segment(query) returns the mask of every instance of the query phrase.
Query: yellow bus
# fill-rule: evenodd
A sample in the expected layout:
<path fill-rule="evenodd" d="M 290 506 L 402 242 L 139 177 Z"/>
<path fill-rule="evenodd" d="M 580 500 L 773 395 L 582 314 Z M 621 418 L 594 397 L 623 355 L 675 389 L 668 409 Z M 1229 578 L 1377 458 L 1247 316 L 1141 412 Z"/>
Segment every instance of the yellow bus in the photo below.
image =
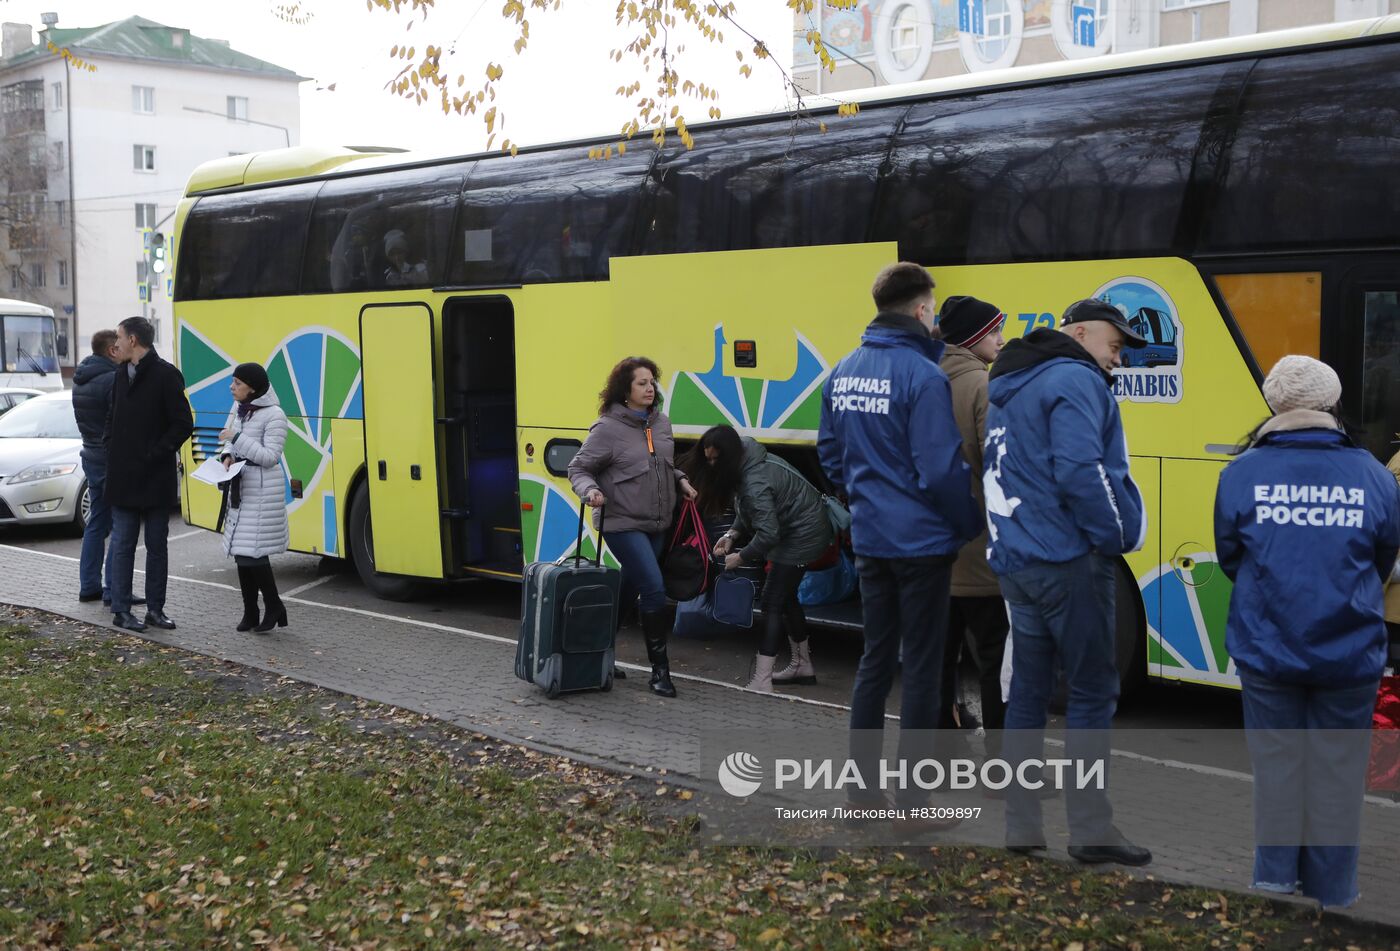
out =
<path fill-rule="evenodd" d="M 1212 555 L 1212 502 L 1218 474 L 1238 440 L 1268 413 L 1258 383 L 1281 354 L 1316 354 L 1342 372 L 1348 412 L 1371 451 L 1389 457 L 1400 414 L 1400 18 L 1393 17 L 883 89 L 865 96 L 858 116 L 826 119 L 828 132 L 775 115 L 697 126 L 694 151 L 635 148 L 604 162 L 588 158 L 589 142 L 423 161 L 387 150 L 301 148 L 212 161 L 194 173 L 177 215 L 174 316 L 197 431 L 182 460 L 187 473 L 212 449 L 229 408 L 228 377 L 238 361 L 262 361 L 292 424 L 286 451 L 292 548 L 352 560 L 368 587 L 386 598 L 405 598 L 419 579 L 518 577 L 525 562 L 558 558 L 573 547 L 577 503 L 562 475 L 591 422 L 605 372 L 623 354 L 646 353 L 662 365 L 667 409 L 680 436 L 729 422 L 810 468 L 825 374 L 856 342 L 872 310 L 867 288 L 879 267 L 904 258 L 930 267 L 941 295 L 975 294 L 1003 308 L 1011 335 L 1050 325 L 1070 301 L 1096 295 L 1117 305 L 1153 342 L 1116 376 L 1134 470 L 1152 518 L 1146 547 L 1120 565 L 1119 664 L 1123 674 L 1228 686 L 1238 683 L 1223 642 L 1230 587 Z M 186 479 L 183 498 L 188 522 L 212 528 L 220 505 L 212 489 Z"/>

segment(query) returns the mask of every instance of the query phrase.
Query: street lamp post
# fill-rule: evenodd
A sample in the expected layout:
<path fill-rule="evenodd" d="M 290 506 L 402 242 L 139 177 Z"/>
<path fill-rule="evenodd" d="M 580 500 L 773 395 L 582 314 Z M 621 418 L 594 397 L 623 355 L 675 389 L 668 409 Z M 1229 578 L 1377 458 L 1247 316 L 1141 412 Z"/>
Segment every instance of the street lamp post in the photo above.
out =
<path fill-rule="evenodd" d="M 286 141 L 286 146 L 290 148 L 290 133 L 288 128 L 276 124 L 243 118 L 238 118 L 233 120 L 234 121 L 274 128 L 283 131 Z M 217 116 L 225 118 L 230 118 L 227 113 L 187 106 L 182 107 L 187 111 Z"/>

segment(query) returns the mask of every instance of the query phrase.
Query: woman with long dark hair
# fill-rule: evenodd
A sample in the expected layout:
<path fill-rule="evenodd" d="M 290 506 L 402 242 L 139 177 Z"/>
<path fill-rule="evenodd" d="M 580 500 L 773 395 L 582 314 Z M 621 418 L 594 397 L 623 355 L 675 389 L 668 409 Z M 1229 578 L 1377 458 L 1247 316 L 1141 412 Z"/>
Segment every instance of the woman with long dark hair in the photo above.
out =
<path fill-rule="evenodd" d="M 688 499 L 696 494 L 685 474 L 674 465 L 674 441 L 670 421 L 662 411 L 658 366 L 646 357 L 627 357 L 613 368 L 600 395 L 599 417 L 568 467 L 568 476 L 577 495 L 596 510 L 606 506 L 606 525 L 595 515 L 595 527 L 603 528 L 603 540 L 622 566 L 622 610 L 640 598 L 640 615 L 651 670 L 650 689 L 661 696 L 673 697 L 677 694 L 670 678 L 666 641 L 670 628 L 665 616 L 666 598 L 660 565 L 665 531 L 671 523 L 678 489 Z"/>
<path fill-rule="evenodd" d="M 236 630 L 268 634 L 274 626 L 288 626 L 287 611 L 279 595 L 269 556 L 287 551 L 289 535 L 286 501 L 286 477 L 282 467 L 282 455 L 288 428 L 287 417 L 271 390 L 266 370 L 256 362 L 236 366 L 229 388 L 236 404 L 220 437 L 224 444 L 220 456 L 226 467 L 243 460 L 244 467 L 227 486 L 223 519 L 224 552 L 235 560 L 245 610 Z M 258 598 L 261 592 L 265 611 L 259 619 Z"/>
<path fill-rule="evenodd" d="M 1241 679 L 1246 739 L 1253 765 L 1256 845 L 1253 882 L 1256 889 L 1285 893 L 1300 892 L 1326 906 L 1346 906 L 1357 900 L 1360 826 L 1372 714 L 1388 648 L 1381 587 L 1391 574 L 1400 545 L 1400 495 L 1395 478 L 1368 451 L 1355 445 L 1338 422 L 1341 384 L 1332 368 L 1308 356 L 1285 356 L 1272 368 L 1261 389 L 1274 415 L 1255 431 L 1251 447 L 1221 472 L 1215 507 L 1216 551 L 1221 568 L 1233 582 L 1225 642 Z"/>
<path fill-rule="evenodd" d="M 725 558 L 726 569 L 771 563 L 762 597 L 764 626 L 748 689 L 770 693 L 775 683 L 815 684 L 816 680 L 808 645 L 805 614 L 798 598 L 798 588 L 806 571 L 806 565 L 827 551 L 835 539 L 823 497 L 792 465 L 726 424 L 708 429 L 687 458 L 683 467 L 696 474 L 702 510 L 722 510 L 734 499 L 737 511 L 734 524 L 715 544 L 714 555 Z M 786 634 L 791 660 L 784 670 L 774 673 L 775 661 Z"/>

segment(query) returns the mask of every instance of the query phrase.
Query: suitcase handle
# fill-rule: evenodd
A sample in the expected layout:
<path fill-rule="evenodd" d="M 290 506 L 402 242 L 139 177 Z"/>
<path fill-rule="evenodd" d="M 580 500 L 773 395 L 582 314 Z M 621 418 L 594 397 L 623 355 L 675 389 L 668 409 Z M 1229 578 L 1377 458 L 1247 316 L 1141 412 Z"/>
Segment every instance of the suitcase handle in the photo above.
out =
<path fill-rule="evenodd" d="M 588 507 L 586 503 L 581 503 L 578 532 L 574 560 L 576 566 L 585 560 L 582 555 L 582 545 L 587 509 Z M 596 547 L 594 567 L 601 567 L 601 556 L 603 544 L 602 537 L 606 505 L 599 506 L 599 541 Z"/>

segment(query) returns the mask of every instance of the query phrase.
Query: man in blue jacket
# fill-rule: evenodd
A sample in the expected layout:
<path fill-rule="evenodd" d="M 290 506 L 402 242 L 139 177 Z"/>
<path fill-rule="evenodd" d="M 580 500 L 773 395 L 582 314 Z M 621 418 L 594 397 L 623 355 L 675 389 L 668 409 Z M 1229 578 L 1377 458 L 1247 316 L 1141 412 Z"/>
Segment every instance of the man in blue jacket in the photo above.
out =
<path fill-rule="evenodd" d="M 864 794 L 851 796 L 852 803 L 881 805 L 879 759 L 885 707 L 902 646 L 903 662 L 899 756 L 909 769 L 932 748 L 931 735 L 938 721 L 941 666 L 947 629 L 951 567 L 961 546 L 981 531 L 982 519 L 971 493 L 970 470 L 962 458 L 960 434 L 953 415 L 949 380 L 938 364 L 945 346 L 931 336 L 937 321 L 933 279 L 923 267 L 900 262 L 881 271 L 871 291 L 879 312 L 863 334 L 861 346 L 840 361 L 826 382 L 818 447 L 821 465 L 850 501 L 852 543 L 857 559 L 863 610 L 864 650 L 856 676 L 851 705 L 851 752 L 866 788 Z M 929 795 L 908 783 L 895 794 L 898 806 L 920 806 Z"/>
<path fill-rule="evenodd" d="M 1100 300 L 1081 300 L 1066 309 L 1059 329 L 1040 329 L 1004 347 L 990 372 L 984 483 L 989 538 L 988 559 L 1011 611 L 1013 675 L 1005 721 L 1004 756 L 1013 763 L 1040 757 L 1048 705 L 1054 691 L 1057 659 L 1068 679 L 1068 757 L 1102 762 L 1107 777 L 1108 735 L 1120 688 L 1115 659 L 1115 571 L 1119 555 L 1142 548 L 1147 526 L 1142 496 L 1132 479 L 1112 377 L 1123 347 L 1145 346 L 1116 308 Z M 1130 844 L 1114 827 L 1106 789 L 1073 789 L 1066 790 L 1071 856 L 1082 861 L 1144 865 L 1152 860 L 1149 851 Z M 1007 792 L 1007 845 L 1025 853 L 1045 847 L 1039 795 L 1015 782 Z"/>
<path fill-rule="evenodd" d="M 84 529 L 79 568 L 79 600 L 86 602 L 101 599 L 108 605 L 111 599 L 111 561 L 104 558 L 104 551 L 111 526 L 111 510 L 105 498 L 107 455 L 103 440 L 106 420 L 111 403 L 117 352 L 117 333 L 112 330 L 98 330 L 91 339 L 92 353 L 79 364 L 73 376 L 72 403 L 76 421 L 82 440 L 81 461 L 86 481 L 90 509 Z"/>

